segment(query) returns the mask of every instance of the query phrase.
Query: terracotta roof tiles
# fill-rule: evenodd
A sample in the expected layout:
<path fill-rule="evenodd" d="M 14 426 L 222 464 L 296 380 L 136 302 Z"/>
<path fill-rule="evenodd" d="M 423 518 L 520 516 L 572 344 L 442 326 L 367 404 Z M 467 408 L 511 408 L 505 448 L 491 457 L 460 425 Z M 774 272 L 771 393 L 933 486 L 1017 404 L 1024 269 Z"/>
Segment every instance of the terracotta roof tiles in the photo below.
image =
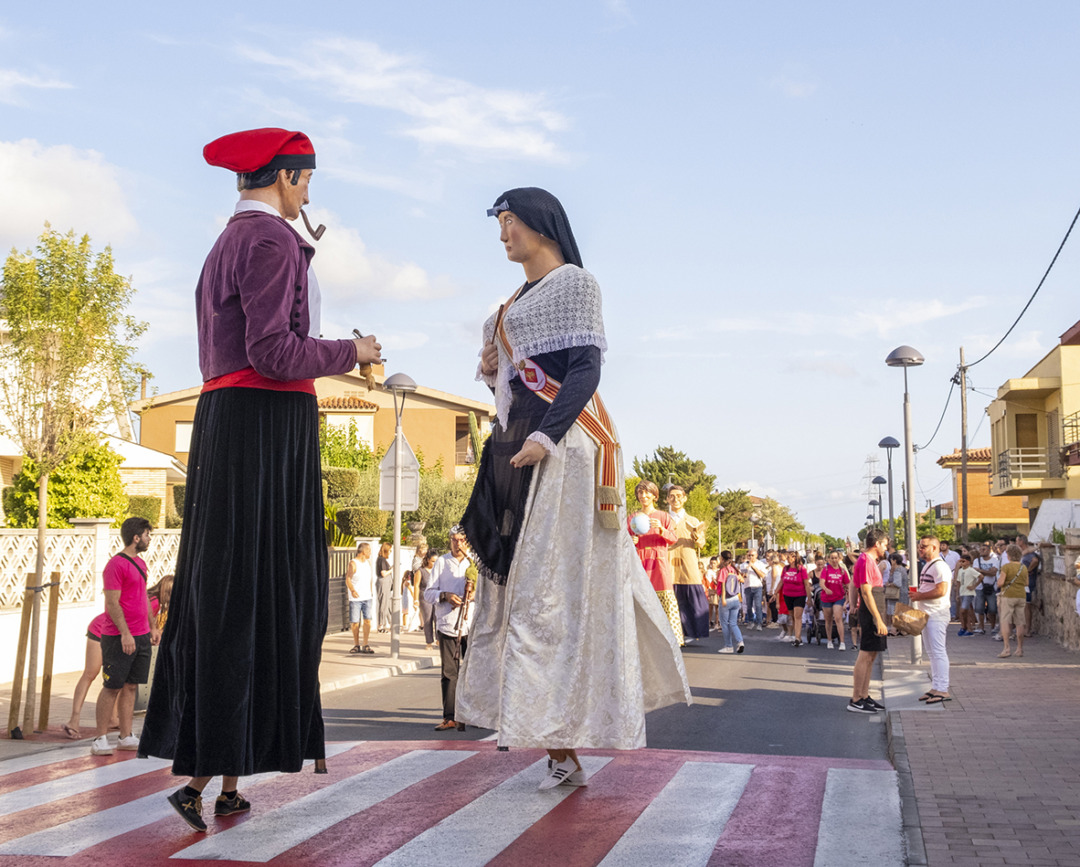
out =
<path fill-rule="evenodd" d="M 319 409 L 341 409 L 364 410 L 378 410 L 377 404 L 365 400 L 354 396 L 349 397 L 326 397 L 318 400 L 318 405 Z"/>

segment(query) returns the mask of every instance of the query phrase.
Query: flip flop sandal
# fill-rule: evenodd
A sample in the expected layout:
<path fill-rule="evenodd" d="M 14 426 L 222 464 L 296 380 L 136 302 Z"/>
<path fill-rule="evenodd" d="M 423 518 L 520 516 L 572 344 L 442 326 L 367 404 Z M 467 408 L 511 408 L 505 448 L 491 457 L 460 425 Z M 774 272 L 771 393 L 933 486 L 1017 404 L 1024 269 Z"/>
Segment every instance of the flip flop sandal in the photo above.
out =
<path fill-rule="evenodd" d="M 952 700 L 951 697 L 939 695 L 935 695 L 926 700 L 926 705 L 933 705 L 938 704 Z"/>
<path fill-rule="evenodd" d="M 366 645 L 358 652 L 365 654 L 369 654 L 374 655 L 375 651 Z"/>
<path fill-rule="evenodd" d="M 355 645 L 349 652 L 351 654 L 358 654 L 362 652 L 361 648 L 359 645 Z"/>
<path fill-rule="evenodd" d="M 918 698 L 918 701 L 925 702 L 934 697 L 936 693 L 928 692 Z"/>
<path fill-rule="evenodd" d="M 61 727 L 65 735 L 70 739 L 81 739 L 81 735 L 78 730 L 65 723 Z"/>

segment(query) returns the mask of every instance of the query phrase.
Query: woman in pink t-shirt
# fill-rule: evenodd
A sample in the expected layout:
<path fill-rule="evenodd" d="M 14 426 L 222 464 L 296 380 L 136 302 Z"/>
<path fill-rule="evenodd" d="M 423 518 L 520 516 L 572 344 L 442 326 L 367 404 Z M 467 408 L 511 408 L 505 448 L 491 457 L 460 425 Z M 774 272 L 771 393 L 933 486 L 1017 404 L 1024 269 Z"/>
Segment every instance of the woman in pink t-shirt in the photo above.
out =
<path fill-rule="evenodd" d="M 111 625 L 111 618 L 107 612 L 103 612 L 95 617 L 87 627 L 84 670 L 75 687 L 72 704 L 72 711 L 69 720 L 60 727 L 69 739 L 81 739 L 81 711 L 90 688 L 100 672 L 103 664 L 100 640 L 103 626 L 107 624 Z M 158 598 L 150 598 L 150 606 L 156 615 L 161 607 Z M 119 722 L 114 710 L 113 718 L 109 728 L 118 728 Z M 164 606 L 169 605 L 167 592 L 164 597 Z M 160 589 L 166 581 L 162 580 L 154 589 Z M 171 590 L 171 579 L 168 586 Z"/>
<path fill-rule="evenodd" d="M 780 590 L 783 595 L 792 620 L 793 635 L 792 647 L 800 647 L 803 643 L 801 639 L 802 615 L 807 599 L 812 594 L 810 579 L 802 557 L 797 553 L 792 553 L 788 563 L 782 573 Z"/>
<path fill-rule="evenodd" d="M 833 645 L 831 623 L 835 623 L 839 650 L 845 650 L 844 633 L 844 605 L 850 578 L 847 572 L 841 564 L 840 553 L 832 552 L 820 574 L 821 586 L 821 604 L 824 615 L 825 631 L 827 639 L 827 648 L 832 649 Z"/>

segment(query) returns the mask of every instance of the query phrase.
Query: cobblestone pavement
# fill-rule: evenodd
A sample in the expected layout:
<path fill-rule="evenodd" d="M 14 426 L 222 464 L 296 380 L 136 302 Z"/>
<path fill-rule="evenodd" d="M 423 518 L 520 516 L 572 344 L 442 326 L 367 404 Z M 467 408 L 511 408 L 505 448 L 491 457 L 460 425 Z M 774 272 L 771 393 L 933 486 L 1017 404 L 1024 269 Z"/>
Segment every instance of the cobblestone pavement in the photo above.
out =
<path fill-rule="evenodd" d="M 901 731 L 923 851 L 909 839 L 910 864 L 947 865 L 1080 865 L 1080 654 L 1064 650 L 1049 639 L 1036 636 L 1025 641 L 1025 657 L 997 658 L 1003 645 L 988 636 L 956 637 L 957 625 L 952 624 L 948 636 L 952 701 L 936 707 L 894 710 L 893 729 Z M 921 692 L 930 687 L 922 674 L 928 667 L 905 665 L 900 659 L 910 656 L 907 640 L 891 641 L 885 676 L 886 692 L 890 679 L 909 677 Z"/>

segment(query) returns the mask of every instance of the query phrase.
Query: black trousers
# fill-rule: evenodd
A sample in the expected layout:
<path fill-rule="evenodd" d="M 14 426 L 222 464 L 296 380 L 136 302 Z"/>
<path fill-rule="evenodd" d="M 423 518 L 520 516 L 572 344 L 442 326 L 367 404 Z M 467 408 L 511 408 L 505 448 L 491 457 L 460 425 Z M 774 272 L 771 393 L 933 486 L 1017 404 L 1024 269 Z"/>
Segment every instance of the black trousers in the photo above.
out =
<path fill-rule="evenodd" d="M 467 634 L 459 638 L 450 636 L 439 631 L 439 644 L 441 660 L 441 683 L 444 720 L 455 720 L 456 706 L 456 690 L 460 665 L 467 648 Z"/>

